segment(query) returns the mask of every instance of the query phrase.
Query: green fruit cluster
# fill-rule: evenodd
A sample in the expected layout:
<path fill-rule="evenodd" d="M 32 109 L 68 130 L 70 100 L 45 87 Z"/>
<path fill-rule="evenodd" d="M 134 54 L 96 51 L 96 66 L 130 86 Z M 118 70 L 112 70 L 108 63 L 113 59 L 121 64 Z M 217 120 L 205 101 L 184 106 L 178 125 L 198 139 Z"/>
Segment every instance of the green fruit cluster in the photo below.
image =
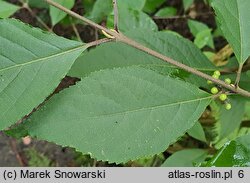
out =
<path fill-rule="evenodd" d="M 220 101 L 224 102 L 225 104 L 225 108 L 228 110 L 230 110 L 232 107 L 230 103 L 228 103 L 227 98 L 228 98 L 226 94 L 225 93 L 221 93 L 219 96 Z M 210 91 L 211 91 L 211 93 L 215 95 L 219 93 L 220 92 L 218 88 L 215 86 L 213 87 L 212 87 Z M 221 74 L 220 71 L 216 70 L 213 74 L 212 77 L 216 79 L 220 79 L 219 78 Z M 225 81 L 225 83 L 230 84 L 231 84 L 231 80 L 230 78 L 226 78 Z M 208 84 L 213 84 L 213 82 L 211 81 L 207 81 Z"/>
<path fill-rule="evenodd" d="M 215 70 L 212 76 L 213 78 L 218 79 L 219 79 L 221 75 L 220 71 L 216 70 L 216 72 Z M 231 80 L 230 78 L 227 78 L 224 80 L 226 84 L 230 85 L 232 81 Z M 209 84 L 213 84 L 213 82 L 209 80 L 206 82 Z"/>

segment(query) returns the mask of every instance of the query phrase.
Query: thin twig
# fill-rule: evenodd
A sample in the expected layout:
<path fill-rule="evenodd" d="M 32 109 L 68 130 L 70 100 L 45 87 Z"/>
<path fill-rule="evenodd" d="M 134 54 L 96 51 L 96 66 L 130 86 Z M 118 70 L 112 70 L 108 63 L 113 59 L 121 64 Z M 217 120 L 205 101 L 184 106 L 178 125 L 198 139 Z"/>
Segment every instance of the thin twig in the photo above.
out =
<path fill-rule="evenodd" d="M 36 15 L 35 14 L 32 10 L 27 3 L 23 3 L 23 8 L 27 9 L 32 16 L 37 19 L 37 20 L 44 28 L 50 32 L 53 32 L 51 28 L 49 28 L 43 20 Z M 23 2 L 21 1 L 20 1 L 21 3 Z"/>
<path fill-rule="evenodd" d="M 17 149 L 16 140 L 14 139 L 10 139 L 9 144 L 10 142 L 10 146 L 12 150 L 15 155 L 17 160 L 22 168 L 23 167 L 25 166 L 25 163 L 18 151 Z"/>
<path fill-rule="evenodd" d="M 229 85 L 223 81 L 218 79 L 213 78 L 213 77 L 181 63 L 172 59 L 153 50 L 144 46 L 137 42 L 125 36 L 121 33 L 116 32 L 108 29 L 84 17 L 83 17 L 76 13 L 64 7 L 59 4 L 54 2 L 51 0 L 46 0 L 49 4 L 54 6 L 59 9 L 74 17 L 83 21 L 88 24 L 97 28 L 104 31 L 110 35 L 112 35 L 116 40 L 124 43 L 140 50 L 149 54 L 166 62 L 184 70 L 190 73 L 194 74 L 207 80 L 209 80 L 216 84 L 228 89 L 234 93 L 235 93 L 239 94 L 243 96 L 250 97 L 250 92 L 247 91 L 240 88 L 235 89 L 235 86 Z"/>
<path fill-rule="evenodd" d="M 158 161 L 158 155 L 155 155 L 153 158 L 152 162 L 150 166 L 151 167 L 156 167 L 156 166 L 158 162 L 157 159 Z"/>
<path fill-rule="evenodd" d="M 234 67 L 230 68 L 225 68 L 219 71 L 222 73 L 230 74 L 237 73 L 237 72 L 239 68 L 240 67 Z M 246 63 L 246 65 L 245 63 L 242 69 L 242 72 L 246 72 L 250 70 L 250 63 Z"/>
<path fill-rule="evenodd" d="M 51 0 L 45 0 L 46 2 L 55 7 L 74 17 L 81 20 L 86 23 L 93 27 L 98 28 L 96 29 L 102 30 L 109 34 L 110 35 L 114 36 L 115 37 L 116 37 L 120 35 L 116 32 L 106 28 L 107 27 L 104 27 L 86 18 L 72 11 L 57 3 Z M 115 36 L 114 35 L 115 33 Z"/>
<path fill-rule="evenodd" d="M 250 93 L 247 91 L 243 90 L 239 88 L 237 89 L 233 86 L 229 85 L 223 81 L 218 79 L 216 79 L 200 71 L 188 66 L 181 63 L 161 54 L 142 45 L 129 38 L 122 35 L 118 38 L 117 39 L 117 40 L 132 46 L 140 50 L 156 57 L 168 63 L 184 70 L 188 72 L 196 75 L 210 81 L 230 90 L 235 93 L 238 93 L 247 97 L 250 97 Z"/>
<path fill-rule="evenodd" d="M 95 40 L 98 40 L 99 38 L 98 29 L 96 28 L 94 28 Z"/>
<path fill-rule="evenodd" d="M 105 38 L 101 39 L 100 39 L 86 44 L 86 47 L 89 48 L 95 46 L 97 46 L 101 44 L 113 41 L 113 39 Z"/>
<path fill-rule="evenodd" d="M 97 160 L 95 158 L 93 161 L 92 167 L 96 167 L 97 165 Z"/>
<path fill-rule="evenodd" d="M 83 42 L 77 29 L 77 28 L 72 20 L 72 18 L 70 19 L 71 21 L 71 25 L 76 36 L 78 40 L 78 41 Z"/>
<path fill-rule="evenodd" d="M 118 33 L 119 32 L 119 28 L 118 23 L 119 19 L 118 21 L 119 17 L 118 12 L 117 0 L 113 0 L 114 15 L 114 31 L 115 29 Z"/>
<path fill-rule="evenodd" d="M 242 69 L 244 64 L 240 64 L 237 72 L 237 76 L 235 81 L 235 85 L 236 89 L 238 89 L 241 76 Z"/>

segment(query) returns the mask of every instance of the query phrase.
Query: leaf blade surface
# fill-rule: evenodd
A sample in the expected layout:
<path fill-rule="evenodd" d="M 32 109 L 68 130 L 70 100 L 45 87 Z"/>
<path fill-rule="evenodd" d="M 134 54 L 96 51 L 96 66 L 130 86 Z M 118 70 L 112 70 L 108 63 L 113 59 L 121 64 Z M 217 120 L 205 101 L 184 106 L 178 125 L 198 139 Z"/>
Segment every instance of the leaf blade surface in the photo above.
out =
<path fill-rule="evenodd" d="M 89 153 L 94 157 L 101 160 L 120 163 L 146 156 L 150 156 L 161 152 L 193 126 L 210 101 L 210 95 L 201 91 L 196 87 L 179 80 L 161 75 L 153 71 L 142 68 L 134 67 L 130 67 L 96 72 L 85 78 L 75 86 L 62 92 L 56 96 L 30 118 L 30 122 L 25 123 L 28 129 L 30 135 L 65 146 L 71 146 L 84 153 Z"/>

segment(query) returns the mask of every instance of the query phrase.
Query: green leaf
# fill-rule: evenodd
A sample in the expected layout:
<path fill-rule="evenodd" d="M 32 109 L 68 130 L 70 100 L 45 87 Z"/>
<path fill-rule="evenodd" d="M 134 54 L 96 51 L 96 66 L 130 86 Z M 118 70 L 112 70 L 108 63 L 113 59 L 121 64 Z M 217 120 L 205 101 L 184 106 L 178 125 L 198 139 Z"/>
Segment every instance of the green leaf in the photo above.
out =
<path fill-rule="evenodd" d="M 167 71 L 173 70 L 173 66 L 166 63 L 156 58 L 129 46 L 122 43 L 107 43 L 96 48 L 91 50 L 87 53 L 81 56 L 76 62 L 73 66 L 69 74 L 70 76 L 79 77 L 83 77 L 94 71 L 97 71 L 102 69 L 120 67 L 125 67 L 133 65 L 146 66 L 153 68 L 158 67 L 163 68 Z M 199 70 L 207 71 L 209 70 L 213 71 L 216 70 L 212 64 L 191 41 L 188 40 L 181 37 L 168 32 L 155 32 L 144 30 L 132 30 L 134 31 L 126 32 L 127 36 L 131 37 L 144 45 L 155 50 L 180 62 L 190 66 Z"/>
<path fill-rule="evenodd" d="M 224 167 L 249 167 L 250 165 L 250 134 L 247 135 L 243 136 L 242 136 L 236 139 L 225 144 L 212 159 L 208 162 L 206 166 Z"/>
<path fill-rule="evenodd" d="M 247 71 L 246 74 L 249 78 L 250 76 L 250 71 Z"/>
<path fill-rule="evenodd" d="M 212 38 L 211 29 L 207 29 L 207 30 L 202 31 L 198 33 L 194 41 L 194 44 L 198 46 L 197 47 L 201 49 L 202 48 L 206 45 L 208 45 L 213 48 L 214 48 L 213 40 Z"/>
<path fill-rule="evenodd" d="M 242 89 L 244 89 L 248 91 L 250 91 L 250 75 L 249 75 L 246 73 L 242 73 L 241 76 L 240 85 Z M 236 76 L 233 77 L 236 78 Z"/>
<path fill-rule="evenodd" d="M 60 10 L 57 8 L 53 6 L 50 6 L 50 16 L 52 21 L 52 25 L 56 25 L 59 22 L 64 18 L 65 18 L 67 14 L 61 10 Z M 68 9 L 70 9 L 74 6 L 74 2 L 76 1 L 73 0 L 53 0 L 56 2 L 60 4 Z"/>
<path fill-rule="evenodd" d="M 143 9 L 143 11 L 145 11 L 147 13 L 151 13 L 155 12 L 158 7 L 162 5 L 165 1 L 166 0 L 147 0 L 145 5 Z"/>
<path fill-rule="evenodd" d="M 176 152 L 165 161 L 162 165 L 162 167 L 192 167 L 196 164 L 198 164 L 204 161 L 207 155 L 207 153 L 205 150 L 199 149 L 185 149 L 187 150 L 183 150 Z"/>
<path fill-rule="evenodd" d="M 146 0 L 117 0 L 118 8 L 119 12 L 122 9 L 127 8 L 135 10 L 142 10 L 145 4 Z"/>
<path fill-rule="evenodd" d="M 28 159 L 28 166 L 31 167 L 47 167 L 52 166 L 52 163 L 50 159 L 46 156 L 39 152 L 33 147 L 34 148 L 28 148 L 25 150 L 25 154 Z"/>
<path fill-rule="evenodd" d="M 106 70 L 93 73 L 88 77 L 84 78 L 77 85 L 65 90 L 51 99 L 48 103 L 32 116 L 26 124 L 30 135 L 65 146 L 71 146 L 84 153 L 88 153 L 99 160 L 114 162 L 119 163 L 157 154 L 164 151 L 170 144 L 176 141 L 178 137 L 182 136 L 187 130 L 193 126 L 211 100 L 211 96 L 194 86 L 179 80 L 167 76 L 163 76 L 153 71 L 137 67 L 131 67 L 129 68 L 120 68 L 112 70 Z"/>
<path fill-rule="evenodd" d="M 188 20 L 188 26 L 191 32 L 194 36 L 197 36 L 198 33 L 205 30 L 210 29 L 207 25 L 201 22 L 193 20 Z"/>
<path fill-rule="evenodd" d="M 248 127 L 244 127 L 244 126 L 240 128 L 238 132 L 238 136 L 236 137 L 243 136 L 249 134 L 250 134 L 250 128 Z"/>
<path fill-rule="evenodd" d="M 192 137 L 201 141 L 206 142 L 205 132 L 204 132 L 203 128 L 199 122 L 196 122 L 194 126 L 186 132 Z"/>
<path fill-rule="evenodd" d="M 42 1 L 38 0 L 40 1 L 36 0 L 28 0 L 28 3 L 30 7 L 41 8 L 48 8 L 49 7 L 48 3 L 44 2 L 46 1 Z"/>
<path fill-rule="evenodd" d="M 206 45 L 211 46 L 209 47 L 214 48 L 213 38 L 211 33 L 211 29 L 205 24 L 197 21 L 192 20 L 188 20 L 188 25 L 191 32 L 195 37 L 194 43 L 200 48 L 202 48 Z"/>
<path fill-rule="evenodd" d="M 119 21 L 119 29 L 123 31 L 125 26 L 126 29 L 127 27 L 127 22 L 131 23 L 135 23 L 134 22 L 139 24 L 139 21 L 143 21 L 143 23 L 145 23 L 149 22 L 152 24 L 154 23 L 149 16 L 140 11 L 143 7 L 145 3 L 145 0 L 135 0 L 137 1 L 131 0 L 118 0 L 117 3 L 118 3 Z M 95 3 L 92 11 L 89 18 L 94 21 L 99 22 L 100 22 L 104 19 L 109 15 L 108 25 L 113 28 L 113 16 L 110 15 L 110 13 L 113 13 L 113 7 L 112 0 L 97 0 Z M 134 16 L 137 16 L 135 17 L 140 19 L 136 20 Z M 145 20 L 146 17 L 146 22 Z"/>
<path fill-rule="evenodd" d="M 92 12 L 91 11 L 90 16 L 89 18 L 94 21 L 99 23 L 100 22 L 105 18 L 112 12 L 113 8 L 112 4 L 112 0 L 97 0 L 94 5 Z"/>
<path fill-rule="evenodd" d="M 183 4 L 185 11 L 189 9 L 188 8 L 194 3 L 194 0 L 183 0 Z"/>
<path fill-rule="evenodd" d="M 247 74 L 247 72 L 243 72 L 242 74 L 241 72 L 241 76 L 240 83 L 239 84 L 241 88 L 246 90 L 249 91 L 250 91 L 250 75 Z M 232 84 L 234 82 L 236 78 L 236 74 L 229 74 L 227 75 L 223 75 L 222 77 L 223 79 L 228 78 L 230 78 L 232 80 Z M 224 68 L 235 67 L 234 63 L 231 63 L 231 65 L 229 65 L 230 63 Z M 229 61 L 233 61 L 232 59 Z"/>
<path fill-rule="evenodd" d="M 250 102 L 247 102 L 245 108 L 245 112 L 247 119 L 249 119 L 250 121 Z"/>
<path fill-rule="evenodd" d="M 168 7 L 160 9 L 158 12 L 156 12 L 155 16 L 158 17 L 168 17 L 175 16 L 177 12 L 176 8 L 172 7 Z"/>
<path fill-rule="evenodd" d="M 214 56 L 215 56 L 215 53 L 213 52 L 208 51 L 204 51 L 203 53 L 208 59 L 212 61 Z"/>
<path fill-rule="evenodd" d="M 82 5 L 84 8 L 84 10 L 85 16 L 90 14 L 93 9 L 94 5 L 96 1 L 97 0 L 82 0 Z"/>
<path fill-rule="evenodd" d="M 0 130 L 8 127 L 29 113 L 49 96 L 57 86 L 62 78 L 63 78 L 70 68 L 75 60 L 85 48 L 81 43 L 67 40 L 31 27 L 13 19 L 0 20 L 0 40 L 1 44 L 0 49 Z"/>
<path fill-rule="evenodd" d="M 10 16 L 16 12 L 16 11 L 20 9 L 20 7 L 4 1 L 2 0 L 0 0 L 0 18 L 6 18 Z"/>
<path fill-rule="evenodd" d="M 234 51 L 238 61 L 242 65 L 247 59 L 250 55 L 250 45 L 249 41 L 250 29 L 249 12 L 250 6 L 250 1 L 242 0 L 230 0 L 230 4 L 227 0 L 213 0 L 212 5 L 215 10 L 222 31 L 224 35 L 230 44 Z"/>
<path fill-rule="evenodd" d="M 225 138 L 229 135 L 236 129 L 239 127 L 244 115 L 245 108 L 245 104 L 246 102 L 244 98 L 240 97 L 233 97 L 233 96 L 228 99 L 231 101 L 229 101 L 232 106 L 232 109 L 230 110 L 226 110 L 224 105 L 220 103 L 218 103 L 217 108 L 215 112 L 215 116 L 219 130 L 219 138 L 221 139 Z"/>
<path fill-rule="evenodd" d="M 123 32 L 129 31 L 134 29 L 151 30 L 155 31 L 159 29 L 158 28 L 154 21 L 151 18 L 151 17 L 141 11 L 125 8 L 123 8 L 119 10 L 119 29 L 122 33 Z M 108 18 L 107 22 L 107 26 L 111 28 L 115 27 L 114 26 L 114 20 L 113 15 L 110 15 Z"/>
<path fill-rule="evenodd" d="M 11 137 L 18 139 L 20 139 L 24 137 L 28 136 L 28 132 L 25 126 L 23 125 L 18 125 L 13 128 L 3 131 L 5 134 Z"/>

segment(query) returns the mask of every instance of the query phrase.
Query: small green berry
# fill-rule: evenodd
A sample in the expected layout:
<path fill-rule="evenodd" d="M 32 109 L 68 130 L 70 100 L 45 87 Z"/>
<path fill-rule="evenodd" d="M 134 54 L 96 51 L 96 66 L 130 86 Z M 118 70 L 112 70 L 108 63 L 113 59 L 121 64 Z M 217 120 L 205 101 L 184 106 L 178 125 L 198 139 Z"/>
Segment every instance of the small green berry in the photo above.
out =
<path fill-rule="evenodd" d="M 231 84 L 231 79 L 230 78 L 226 78 L 225 81 L 225 83 L 230 84 Z"/>
<path fill-rule="evenodd" d="M 219 75 L 217 75 L 213 74 L 212 77 L 216 79 L 219 79 Z"/>
<path fill-rule="evenodd" d="M 219 92 L 217 87 L 213 87 L 211 90 L 212 95 L 213 94 L 217 94 Z"/>
<path fill-rule="evenodd" d="M 207 84 L 212 84 L 213 82 L 209 80 L 207 80 Z"/>
<path fill-rule="evenodd" d="M 219 97 L 221 101 L 225 101 L 227 99 L 227 95 L 225 94 L 221 94 Z"/>
<path fill-rule="evenodd" d="M 226 110 L 230 110 L 232 108 L 231 104 L 227 103 L 225 106 Z"/>
<path fill-rule="evenodd" d="M 220 76 L 221 75 L 220 71 L 216 70 L 215 72 L 214 70 L 214 75 Z"/>

